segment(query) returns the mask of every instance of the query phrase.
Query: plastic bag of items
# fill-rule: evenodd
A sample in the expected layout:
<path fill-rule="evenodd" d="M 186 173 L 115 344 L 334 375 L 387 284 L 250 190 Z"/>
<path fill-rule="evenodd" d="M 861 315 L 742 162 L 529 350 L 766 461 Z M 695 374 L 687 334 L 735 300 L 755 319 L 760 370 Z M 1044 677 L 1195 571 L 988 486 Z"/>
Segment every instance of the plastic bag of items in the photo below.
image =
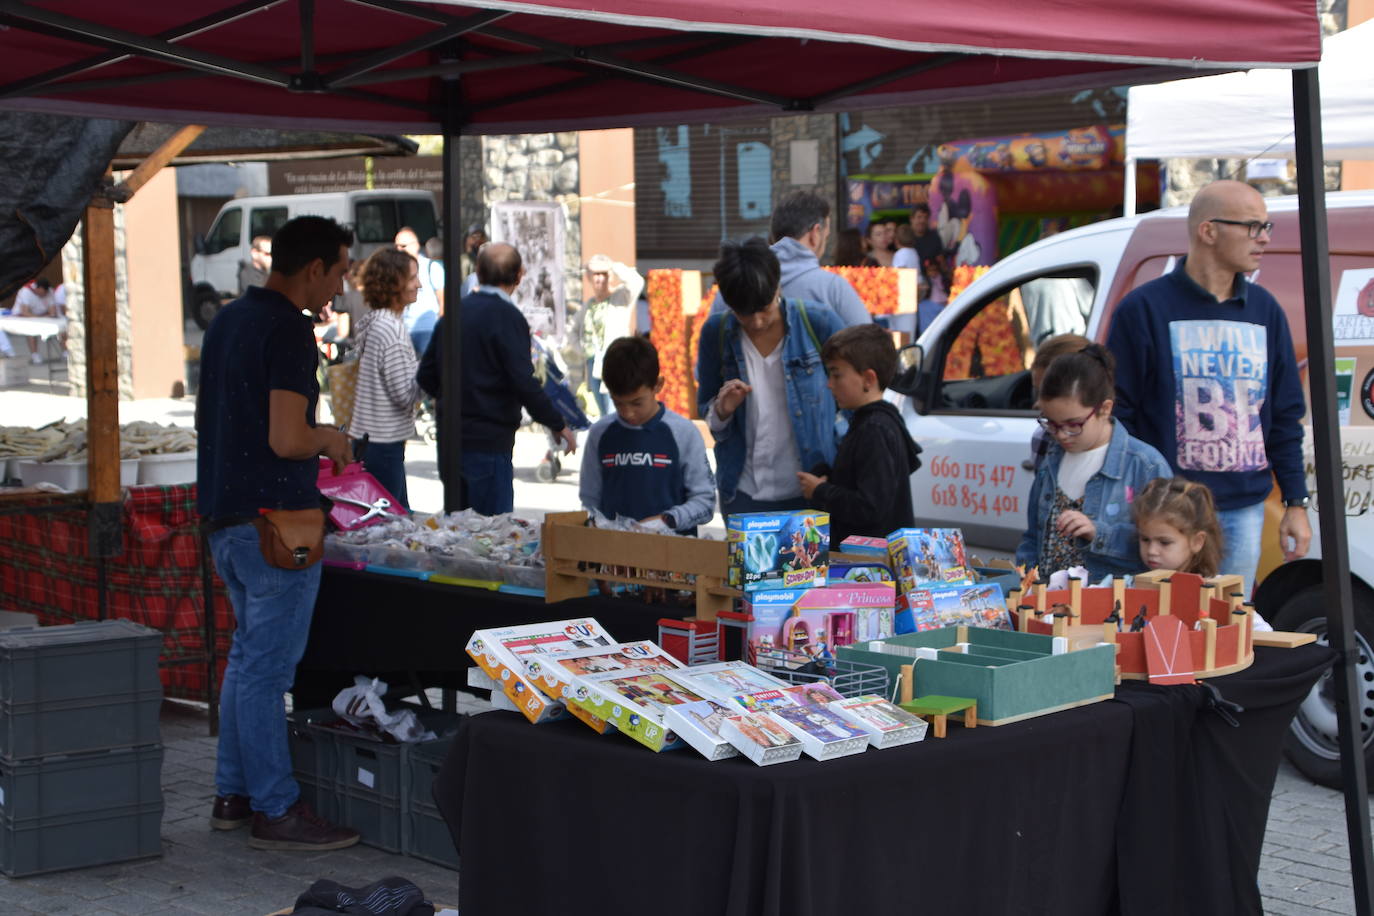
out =
<path fill-rule="evenodd" d="M 354 686 L 341 691 L 332 702 L 333 712 L 355 728 L 383 737 L 388 736 L 399 742 L 408 743 L 433 740 L 436 736 L 421 724 L 414 710 L 388 711 L 382 699 L 389 686 L 379 679 L 357 675 Z"/>

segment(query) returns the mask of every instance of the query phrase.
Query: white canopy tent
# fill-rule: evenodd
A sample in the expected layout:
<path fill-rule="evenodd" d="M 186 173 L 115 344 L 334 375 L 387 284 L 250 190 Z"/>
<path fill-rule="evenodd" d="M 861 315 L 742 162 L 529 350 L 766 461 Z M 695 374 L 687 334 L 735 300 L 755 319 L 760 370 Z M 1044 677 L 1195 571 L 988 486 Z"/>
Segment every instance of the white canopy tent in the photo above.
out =
<path fill-rule="evenodd" d="M 1253 70 L 1132 87 L 1129 91 L 1125 159 L 1200 158 L 1291 158 L 1296 154 L 1290 71 L 1275 69 Z M 1368 65 L 1374 54 L 1374 21 L 1368 21 L 1325 39 L 1319 71 L 1323 140 L 1327 159 L 1374 159 L 1374 83 Z M 1134 212 L 1134 168 L 1127 168 L 1126 213 Z"/>

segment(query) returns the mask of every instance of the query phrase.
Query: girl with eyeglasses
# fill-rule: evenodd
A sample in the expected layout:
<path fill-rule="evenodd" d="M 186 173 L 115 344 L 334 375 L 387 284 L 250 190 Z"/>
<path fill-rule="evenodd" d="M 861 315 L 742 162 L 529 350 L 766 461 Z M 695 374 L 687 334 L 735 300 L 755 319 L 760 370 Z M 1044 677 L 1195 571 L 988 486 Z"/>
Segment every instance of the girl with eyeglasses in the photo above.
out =
<path fill-rule="evenodd" d="M 1110 575 L 1133 574 L 1143 569 L 1132 511 L 1134 497 L 1153 479 L 1173 476 L 1168 463 L 1156 449 L 1132 437 L 1112 416 L 1114 385 L 1114 358 L 1103 346 L 1093 343 L 1079 351 L 1060 355 L 1048 367 L 1039 391 L 1040 424 L 1052 441 L 1036 472 L 1028 507 L 1028 525 L 1016 554 L 1017 564 L 1037 568 L 1043 579 L 1055 572 L 1084 566 L 1092 583 Z"/>

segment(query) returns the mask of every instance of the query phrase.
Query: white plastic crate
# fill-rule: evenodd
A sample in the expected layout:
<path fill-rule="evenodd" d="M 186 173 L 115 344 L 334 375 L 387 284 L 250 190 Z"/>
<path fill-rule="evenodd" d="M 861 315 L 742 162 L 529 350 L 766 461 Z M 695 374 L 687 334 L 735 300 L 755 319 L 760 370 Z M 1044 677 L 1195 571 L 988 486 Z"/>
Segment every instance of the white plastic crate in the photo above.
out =
<path fill-rule="evenodd" d="M 138 460 L 137 483 L 141 485 L 167 485 L 193 483 L 197 478 L 197 452 L 192 451 L 183 453 L 144 455 Z"/>
<path fill-rule="evenodd" d="M 44 462 L 33 460 L 20 460 L 19 465 L 19 476 L 24 486 L 30 486 L 40 483 L 51 483 L 70 491 L 86 490 L 88 485 L 87 461 L 83 458 L 76 460 L 63 460 Z M 125 487 L 134 486 L 138 483 L 140 458 L 120 460 L 120 486 Z"/>

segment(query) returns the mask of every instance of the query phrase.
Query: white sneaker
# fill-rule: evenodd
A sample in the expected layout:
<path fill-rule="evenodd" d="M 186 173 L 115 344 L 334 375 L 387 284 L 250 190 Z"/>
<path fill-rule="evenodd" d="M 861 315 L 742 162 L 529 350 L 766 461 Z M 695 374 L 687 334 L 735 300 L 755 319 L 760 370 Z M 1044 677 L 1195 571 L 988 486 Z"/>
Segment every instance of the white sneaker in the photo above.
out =
<path fill-rule="evenodd" d="M 35 365 L 41 365 L 45 362 L 43 358 L 38 352 L 33 352 L 31 355 L 31 363 Z"/>

